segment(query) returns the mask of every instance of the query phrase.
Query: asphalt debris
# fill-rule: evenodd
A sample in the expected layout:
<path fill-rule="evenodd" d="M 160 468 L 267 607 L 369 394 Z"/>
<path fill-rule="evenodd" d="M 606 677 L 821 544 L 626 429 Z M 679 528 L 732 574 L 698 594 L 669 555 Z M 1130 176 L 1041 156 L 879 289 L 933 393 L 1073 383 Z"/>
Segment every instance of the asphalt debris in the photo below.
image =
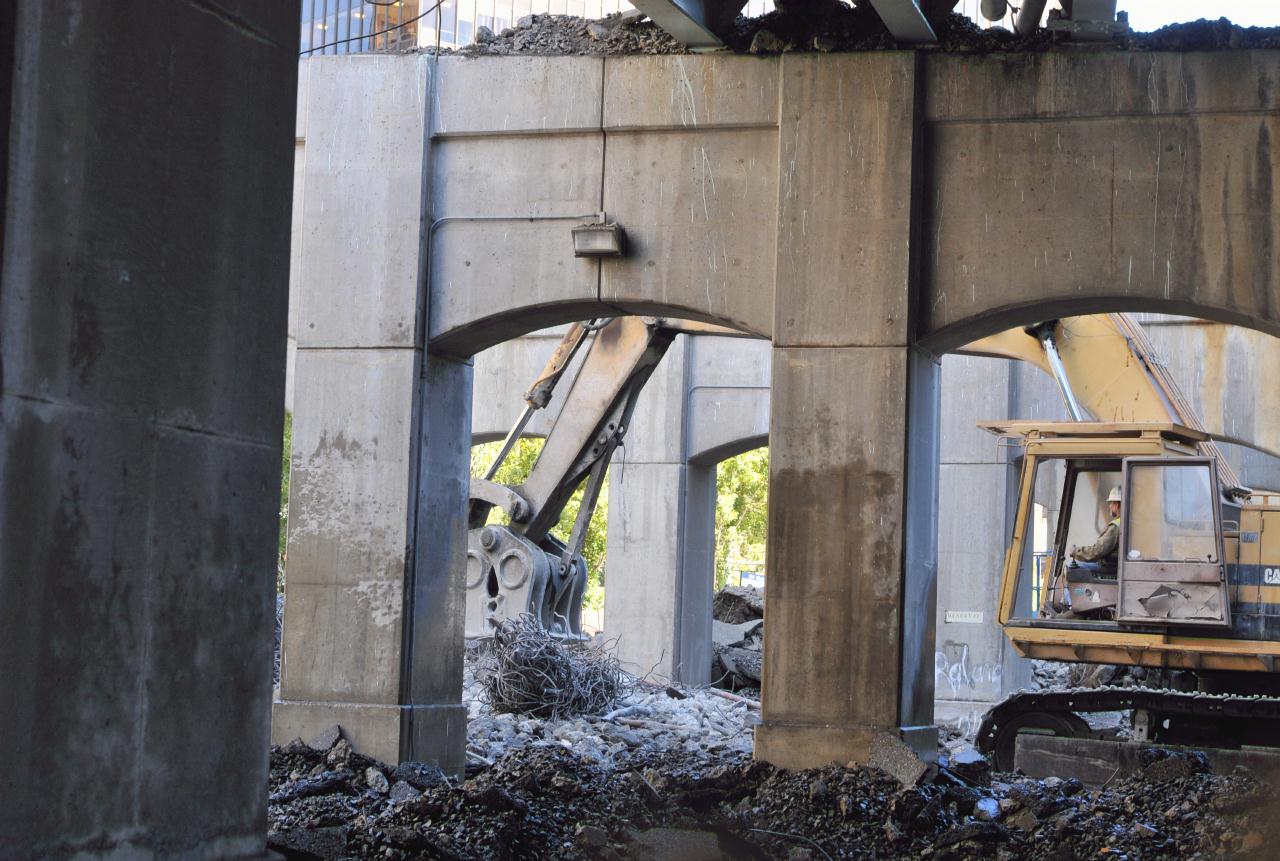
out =
<path fill-rule="evenodd" d="M 668 850 L 706 858 L 955 859 L 1178 859 L 1253 858 L 1274 839 L 1271 789 L 1247 774 L 1214 775 L 1204 770 L 1135 776 L 1100 790 L 1087 790 L 1078 781 L 999 775 L 959 783 L 943 768 L 935 780 L 908 787 L 873 767 L 833 767 L 789 772 L 755 761 L 742 751 L 719 756 L 645 747 L 602 763 L 555 742 L 512 747 L 494 765 L 472 765 L 464 778 L 435 780 L 397 794 L 384 789 L 398 770 L 344 750 L 345 768 L 332 770 L 330 753 L 297 742 L 271 751 L 270 847 L 290 858 L 605 859 L 681 857 L 661 854 Z M 1153 766 L 1178 757 L 1155 757 Z"/>
<path fill-rule="evenodd" d="M 386 765 L 358 753 L 339 728 L 270 751 L 269 846 L 289 859 L 632 859 L 942 859 L 994 858 L 1054 861 L 1260 858 L 1279 838 L 1273 788 L 1243 771 L 1214 775 L 1202 754 L 1154 748 L 1145 755 L 1143 771 L 1094 790 L 1074 780 L 993 773 L 987 760 L 970 747 L 943 754 L 929 769 L 855 766 L 785 771 L 750 758 L 758 710 L 749 699 L 720 691 L 639 681 L 610 713 L 550 719 L 493 712 L 484 699 L 474 654 L 467 663 L 463 699 L 469 710 L 466 774 L 451 778 L 429 763 Z"/>

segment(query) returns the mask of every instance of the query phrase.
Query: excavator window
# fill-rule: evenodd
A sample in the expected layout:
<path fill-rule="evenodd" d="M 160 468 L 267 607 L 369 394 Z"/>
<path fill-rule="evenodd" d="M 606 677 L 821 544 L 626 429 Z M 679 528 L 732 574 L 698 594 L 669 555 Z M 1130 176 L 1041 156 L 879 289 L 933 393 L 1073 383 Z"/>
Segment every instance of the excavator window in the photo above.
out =
<path fill-rule="evenodd" d="M 1214 513 L 1215 499 L 1208 465 L 1203 463 L 1179 464 L 1134 464 L 1130 471 L 1131 515 L 1129 521 L 1127 559 L 1137 560 L 1217 562 L 1217 551 Z"/>
<path fill-rule="evenodd" d="M 1024 534 L 1029 537 L 1020 569 L 1013 614 L 1017 617 L 1058 622 L 1114 624 L 1117 584 L 1116 566 L 1080 565 L 1070 557 L 1071 547 L 1085 547 L 1096 542 L 1110 521 L 1106 498 L 1122 481 L 1122 461 L 1118 458 L 1040 458 L 1035 465 L 1033 505 L 1027 507 L 1031 519 Z"/>
<path fill-rule="evenodd" d="M 1118 619 L 1123 622 L 1170 625 L 1230 626 L 1230 607 L 1222 549 L 1218 485 L 1215 463 L 1208 457 L 1130 458 L 1125 459 L 1125 525 L 1121 540 Z"/>

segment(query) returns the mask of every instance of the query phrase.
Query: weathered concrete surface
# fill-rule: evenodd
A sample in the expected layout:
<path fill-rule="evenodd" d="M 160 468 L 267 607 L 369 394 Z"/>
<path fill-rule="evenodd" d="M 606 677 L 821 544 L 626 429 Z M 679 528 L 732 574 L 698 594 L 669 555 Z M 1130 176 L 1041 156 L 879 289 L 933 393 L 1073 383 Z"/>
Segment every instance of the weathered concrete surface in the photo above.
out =
<path fill-rule="evenodd" d="M 1215 319 L 1280 334 L 1280 270 L 1272 263 L 1280 241 L 1280 192 L 1275 141 L 1280 131 L 1279 55 L 1274 51 L 1188 54 L 1043 54 L 931 57 L 926 66 L 924 101 L 928 184 L 924 230 L 931 247 L 925 255 L 921 332 L 935 349 L 949 349 L 991 331 L 1063 314 L 1107 310 L 1149 310 Z"/>
<path fill-rule="evenodd" d="M 195 4 L 82 2 L 72 9 L 31 0 L 0 9 L 0 88 L 14 99 L 0 106 L 0 123 L 11 146 L 4 179 L 3 275 L 0 290 L 0 496 L 0 747 L 0 858 L 260 858 L 265 850 L 265 801 L 277 507 L 284 389 L 297 3 L 235 4 L 235 13 Z"/>
<path fill-rule="evenodd" d="M 762 724 L 756 732 L 756 755 L 783 767 L 800 767 L 868 760 L 878 735 L 902 732 L 924 752 L 932 744 L 911 726 L 931 723 L 933 578 L 936 572 L 929 535 L 914 565 L 907 565 L 908 462 L 936 464 L 936 389 L 916 403 L 907 380 L 918 373 L 908 343 L 910 328 L 912 200 L 915 116 L 897 107 L 914 92 L 915 57 L 900 53 L 884 57 L 847 56 L 833 63 L 809 56 L 788 67 L 782 86 L 779 207 L 771 414 L 770 507 Z M 913 502 L 931 534 L 936 505 L 936 473 L 918 484 Z M 905 636 L 904 606 L 910 590 L 921 599 Z M 852 242 L 843 227 L 857 218 L 860 233 Z M 906 153 L 906 159 L 886 159 L 887 153 Z"/>
<path fill-rule="evenodd" d="M 436 762 L 454 771 L 463 765 L 460 587 L 448 574 L 465 546 L 466 434 L 470 423 L 471 367 L 424 354 L 421 293 L 425 121 L 430 69 L 425 57 L 355 56 L 306 61 L 308 139 L 325 147 L 304 161 L 299 324 L 290 524 L 280 693 L 274 709 L 273 739 L 310 738 L 334 723 L 342 724 L 356 749 L 388 762 L 408 758 Z"/>
<path fill-rule="evenodd" d="M 583 135 L 609 143 L 574 167 L 538 155 L 541 170 L 562 176 L 557 189 L 605 187 L 587 210 L 603 208 L 629 228 L 635 254 L 601 266 L 599 299 L 639 313 L 665 312 L 726 321 L 766 337 L 805 329 L 833 344 L 862 344 L 872 324 L 924 339 L 936 353 L 1001 328 L 1071 312 L 1149 309 L 1204 317 L 1280 333 L 1280 277 L 1269 263 L 1279 237 L 1273 157 L 1280 59 L 1275 51 L 1191 53 L 1062 53 L 982 56 L 879 54 L 814 56 L 441 59 L 444 76 L 504 82 L 496 104 L 472 105 L 450 91 L 440 100 L 437 134 L 460 145 L 506 135 L 515 141 Z M 810 284 L 809 228 L 831 219 L 856 219 L 859 227 L 832 251 L 853 268 L 905 257 L 889 233 L 906 210 L 873 206 L 874 197 L 828 188 L 811 200 L 792 184 L 796 169 L 830 176 L 843 155 L 872 189 L 911 174 L 911 152 L 887 125 L 801 136 L 786 112 L 787 94 L 811 89 L 820 113 L 832 121 L 865 95 L 857 82 L 875 78 L 872 94 L 899 115 L 921 114 L 923 169 L 911 182 L 923 206 L 917 226 L 922 278 L 919 296 L 890 298 L 870 290 L 857 305 L 810 308 L 793 301 Z M 502 272 L 450 264 L 451 285 L 432 297 L 431 339 L 442 350 L 464 356 L 528 330 L 592 312 L 594 264 L 548 257 L 540 245 L 520 254 L 521 266 Z M 532 208 L 516 199 L 503 209 L 512 224 L 472 224 L 451 240 L 473 247 L 498 244 Z M 522 297 L 531 263 L 560 275 L 554 294 Z M 522 227 L 555 248 L 568 239 L 565 225 L 537 222 Z M 772 262 L 758 252 L 775 227 L 791 239 Z M 567 217 L 591 195 L 565 192 L 551 199 Z M 540 83 L 562 74 L 582 84 L 551 89 Z M 903 329 L 912 302 L 920 308 L 919 326 Z M 922 70 L 909 88 L 903 67 L 916 63 Z M 528 99 L 509 97 L 531 81 Z M 775 294 L 790 313 L 773 314 Z"/>
<path fill-rule="evenodd" d="M 908 356 L 904 347 L 774 349 L 770 499 L 763 719 L 756 735 L 757 755 L 783 767 L 808 767 L 833 761 L 867 760 L 875 735 L 902 727 L 900 705 L 903 588 Z M 848 397 L 848 380 L 860 381 L 858 397 Z M 931 675 L 927 680 L 929 709 L 932 704 Z"/>

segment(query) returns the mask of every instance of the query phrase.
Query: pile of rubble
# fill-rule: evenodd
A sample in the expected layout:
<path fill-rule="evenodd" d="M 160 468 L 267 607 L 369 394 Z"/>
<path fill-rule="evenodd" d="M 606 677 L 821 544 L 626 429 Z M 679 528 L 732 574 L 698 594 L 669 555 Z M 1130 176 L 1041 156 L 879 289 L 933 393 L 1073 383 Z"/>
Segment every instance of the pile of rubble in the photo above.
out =
<path fill-rule="evenodd" d="M 545 721 L 534 716 L 495 711 L 488 703 L 486 665 L 489 659 L 486 646 L 479 644 L 472 647 L 464 673 L 464 701 L 468 709 L 468 756 L 473 763 L 491 765 L 512 750 L 533 746 L 567 747 L 586 760 L 604 767 L 641 751 L 675 751 L 692 756 L 707 757 L 751 752 L 752 729 L 758 721 L 758 704 L 747 698 L 727 695 L 711 689 L 688 689 L 638 682 L 604 714 L 585 714 Z"/>
<path fill-rule="evenodd" d="M 950 12 L 955 0 L 925 0 L 921 4 L 934 26 L 938 42 L 925 46 L 902 46 L 897 43 L 869 2 L 858 0 L 852 4 L 831 0 L 779 3 L 773 12 L 754 18 L 738 17 L 724 38 L 729 51 L 765 55 L 792 52 L 841 52 L 897 49 L 907 47 L 933 51 L 975 53 L 1045 51 L 1060 44 L 1059 37 L 1044 28 L 1025 38 L 999 26 L 983 28 L 966 16 Z M 487 27 L 478 27 L 473 42 L 455 51 L 468 56 L 495 55 L 587 55 L 688 54 L 686 47 L 635 10 L 595 20 L 565 15 L 531 15 L 521 18 L 516 26 L 495 33 Z M 1128 33 L 1115 37 L 1113 48 L 1130 51 L 1255 49 L 1280 48 L 1280 27 L 1240 27 L 1223 18 L 1170 25 L 1149 33 Z"/>
<path fill-rule="evenodd" d="M 522 17 L 515 26 L 496 33 L 484 26 L 477 28 L 474 41 L 456 52 L 467 56 L 519 54 L 524 55 L 573 55 L 684 54 L 688 50 L 673 37 L 638 13 L 631 11 L 594 20 L 574 16 L 541 14 Z M 454 53 L 450 49 L 441 53 Z"/>
<path fill-rule="evenodd" d="M 271 751 L 269 814 L 270 847 L 293 861 L 369 858 L 520 859 L 918 859 L 1148 859 L 1252 857 L 1276 839 L 1271 790 L 1247 774 L 1212 775 L 1203 755 L 1150 750 L 1144 772 L 1092 791 L 1073 780 L 1032 780 L 1016 775 L 991 775 L 987 761 L 971 747 L 941 756 L 937 765 L 928 767 L 890 735 L 873 744 L 872 767 L 830 767 L 805 771 L 782 771 L 749 758 L 759 705 L 748 698 L 711 688 L 691 690 L 637 680 L 623 687 L 604 713 L 546 717 L 495 712 L 489 686 L 497 648 L 480 644 L 469 652 L 463 691 L 469 714 L 466 775 L 451 778 L 432 766 L 410 763 L 391 767 L 355 752 L 338 727 L 307 744 L 299 740 Z M 758 625 L 759 593 L 736 589 L 717 598 L 717 611 L 729 626 Z"/>
<path fill-rule="evenodd" d="M 269 846 L 289 859 L 407 858 L 669 859 L 921 859 L 1169 859 L 1256 858 L 1276 839 L 1272 792 L 1249 775 L 1209 775 L 1202 759 L 1185 755 L 1154 756 L 1145 773 L 1090 791 L 1076 781 L 988 775 L 979 757 L 945 765 L 909 786 L 874 768 L 828 768 L 786 772 L 752 760 L 742 748 L 716 754 L 654 744 L 630 745 L 603 760 L 551 727 L 542 727 L 524 744 L 506 745 L 495 762 L 473 762 L 463 778 L 449 778 L 433 767 L 410 763 L 391 767 L 359 755 L 335 732 L 311 745 L 298 741 L 271 751 Z"/>
<path fill-rule="evenodd" d="M 763 660 L 763 631 L 764 597 L 760 589 L 749 586 L 731 586 L 723 589 L 714 596 L 712 611 L 712 658 L 711 677 L 713 685 L 731 691 L 759 692 Z"/>

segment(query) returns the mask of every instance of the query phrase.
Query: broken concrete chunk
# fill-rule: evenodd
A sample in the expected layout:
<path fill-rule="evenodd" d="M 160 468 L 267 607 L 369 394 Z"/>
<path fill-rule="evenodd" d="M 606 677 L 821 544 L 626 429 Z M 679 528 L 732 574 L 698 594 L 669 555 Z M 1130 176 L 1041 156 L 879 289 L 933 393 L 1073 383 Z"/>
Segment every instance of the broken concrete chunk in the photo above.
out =
<path fill-rule="evenodd" d="M 327 751 L 343 737 L 343 732 L 340 725 L 335 724 L 319 734 L 308 743 L 308 746 L 315 750 Z"/>
<path fill-rule="evenodd" d="M 763 628 L 763 621 L 758 619 L 746 621 L 738 624 L 732 624 L 712 619 L 712 642 L 723 647 L 738 646 Z"/>
<path fill-rule="evenodd" d="M 785 48 L 785 43 L 773 33 L 764 29 L 757 31 L 751 42 L 749 50 L 754 54 L 767 54 L 782 53 Z"/>
<path fill-rule="evenodd" d="M 312 777 L 285 786 L 270 795 L 269 800 L 271 804 L 283 804 L 296 799 L 339 792 L 346 793 L 350 791 L 348 783 L 355 776 L 351 771 L 343 769 L 335 771 L 326 771 Z"/>
<path fill-rule="evenodd" d="M 991 768 L 990 763 L 984 755 L 970 745 L 952 754 L 949 767 L 957 774 L 972 783 L 983 784 L 989 780 Z"/>
<path fill-rule="evenodd" d="M 716 593 L 713 599 L 712 615 L 715 620 L 731 624 L 738 624 L 748 621 L 762 619 L 764 614 L 764 595 L 760 589 L 750 586 L 728 586 Z"/>
<path fill-rule="evenodd" d="M 403 780 L 398 780 L 390 787 L 389 794 L 389 798 L 392 803 L 401 803 L 415 800 L 421 797 L 421 793 L 409 783 Z"/>
<path fill-rule="evenodd" d="M 487 44 L 495 41 L 496 37 L 491 28 L 481 25 L 476 30 L 474 38 L 475 43 L 480 44 Z"/>
<path fill-rule="evenodd" d="M 727 671 L 734 674 L 747 686 L 756 687 L 761 683 L 762 673 L 762 655 L 761 651 L 733 647 L 719 650 L 718 654 Z"/>
<path fill-rule="evenodd" d="M 993 798 L 985 797 L 978 800 L 975 805 L 973 814 L 978 820 L 985 821 L 994 821 L 1000 818 L 1001 814 L 1001 810 L 999 802 Z"/>
<path fill-rule="evenodd" d="M 902 739 L 892 733 L 879 733 L 872 739 L 870 756 L 867 764 L 883 771 L 896 779 L 905 787 L 915 786 L 928 770 L 928 767 Z"/>
<path fill-rule="evenodd" d="M 424 790 L 446 781 L 445 775 L 437 766 L 416 762 L 403 762 L 396 766 L 391 778 L 399 782 L 404 782 L 419 790 Z"/>
<path fill-rule="evenodd" d="M 386 776 L 376 767 L 371 766 L 366 769 L 364 774 L 366 782 L 371 790 L 379 794 L 388 794 L 390 786 Z"/>
<path fill-rule="evenodd" d="M 593 38 L 599 40 L 606 40 L 611 34 L 614 29 L 598 21 L 593 21 L 587 24 L 587 32 Z"/>

